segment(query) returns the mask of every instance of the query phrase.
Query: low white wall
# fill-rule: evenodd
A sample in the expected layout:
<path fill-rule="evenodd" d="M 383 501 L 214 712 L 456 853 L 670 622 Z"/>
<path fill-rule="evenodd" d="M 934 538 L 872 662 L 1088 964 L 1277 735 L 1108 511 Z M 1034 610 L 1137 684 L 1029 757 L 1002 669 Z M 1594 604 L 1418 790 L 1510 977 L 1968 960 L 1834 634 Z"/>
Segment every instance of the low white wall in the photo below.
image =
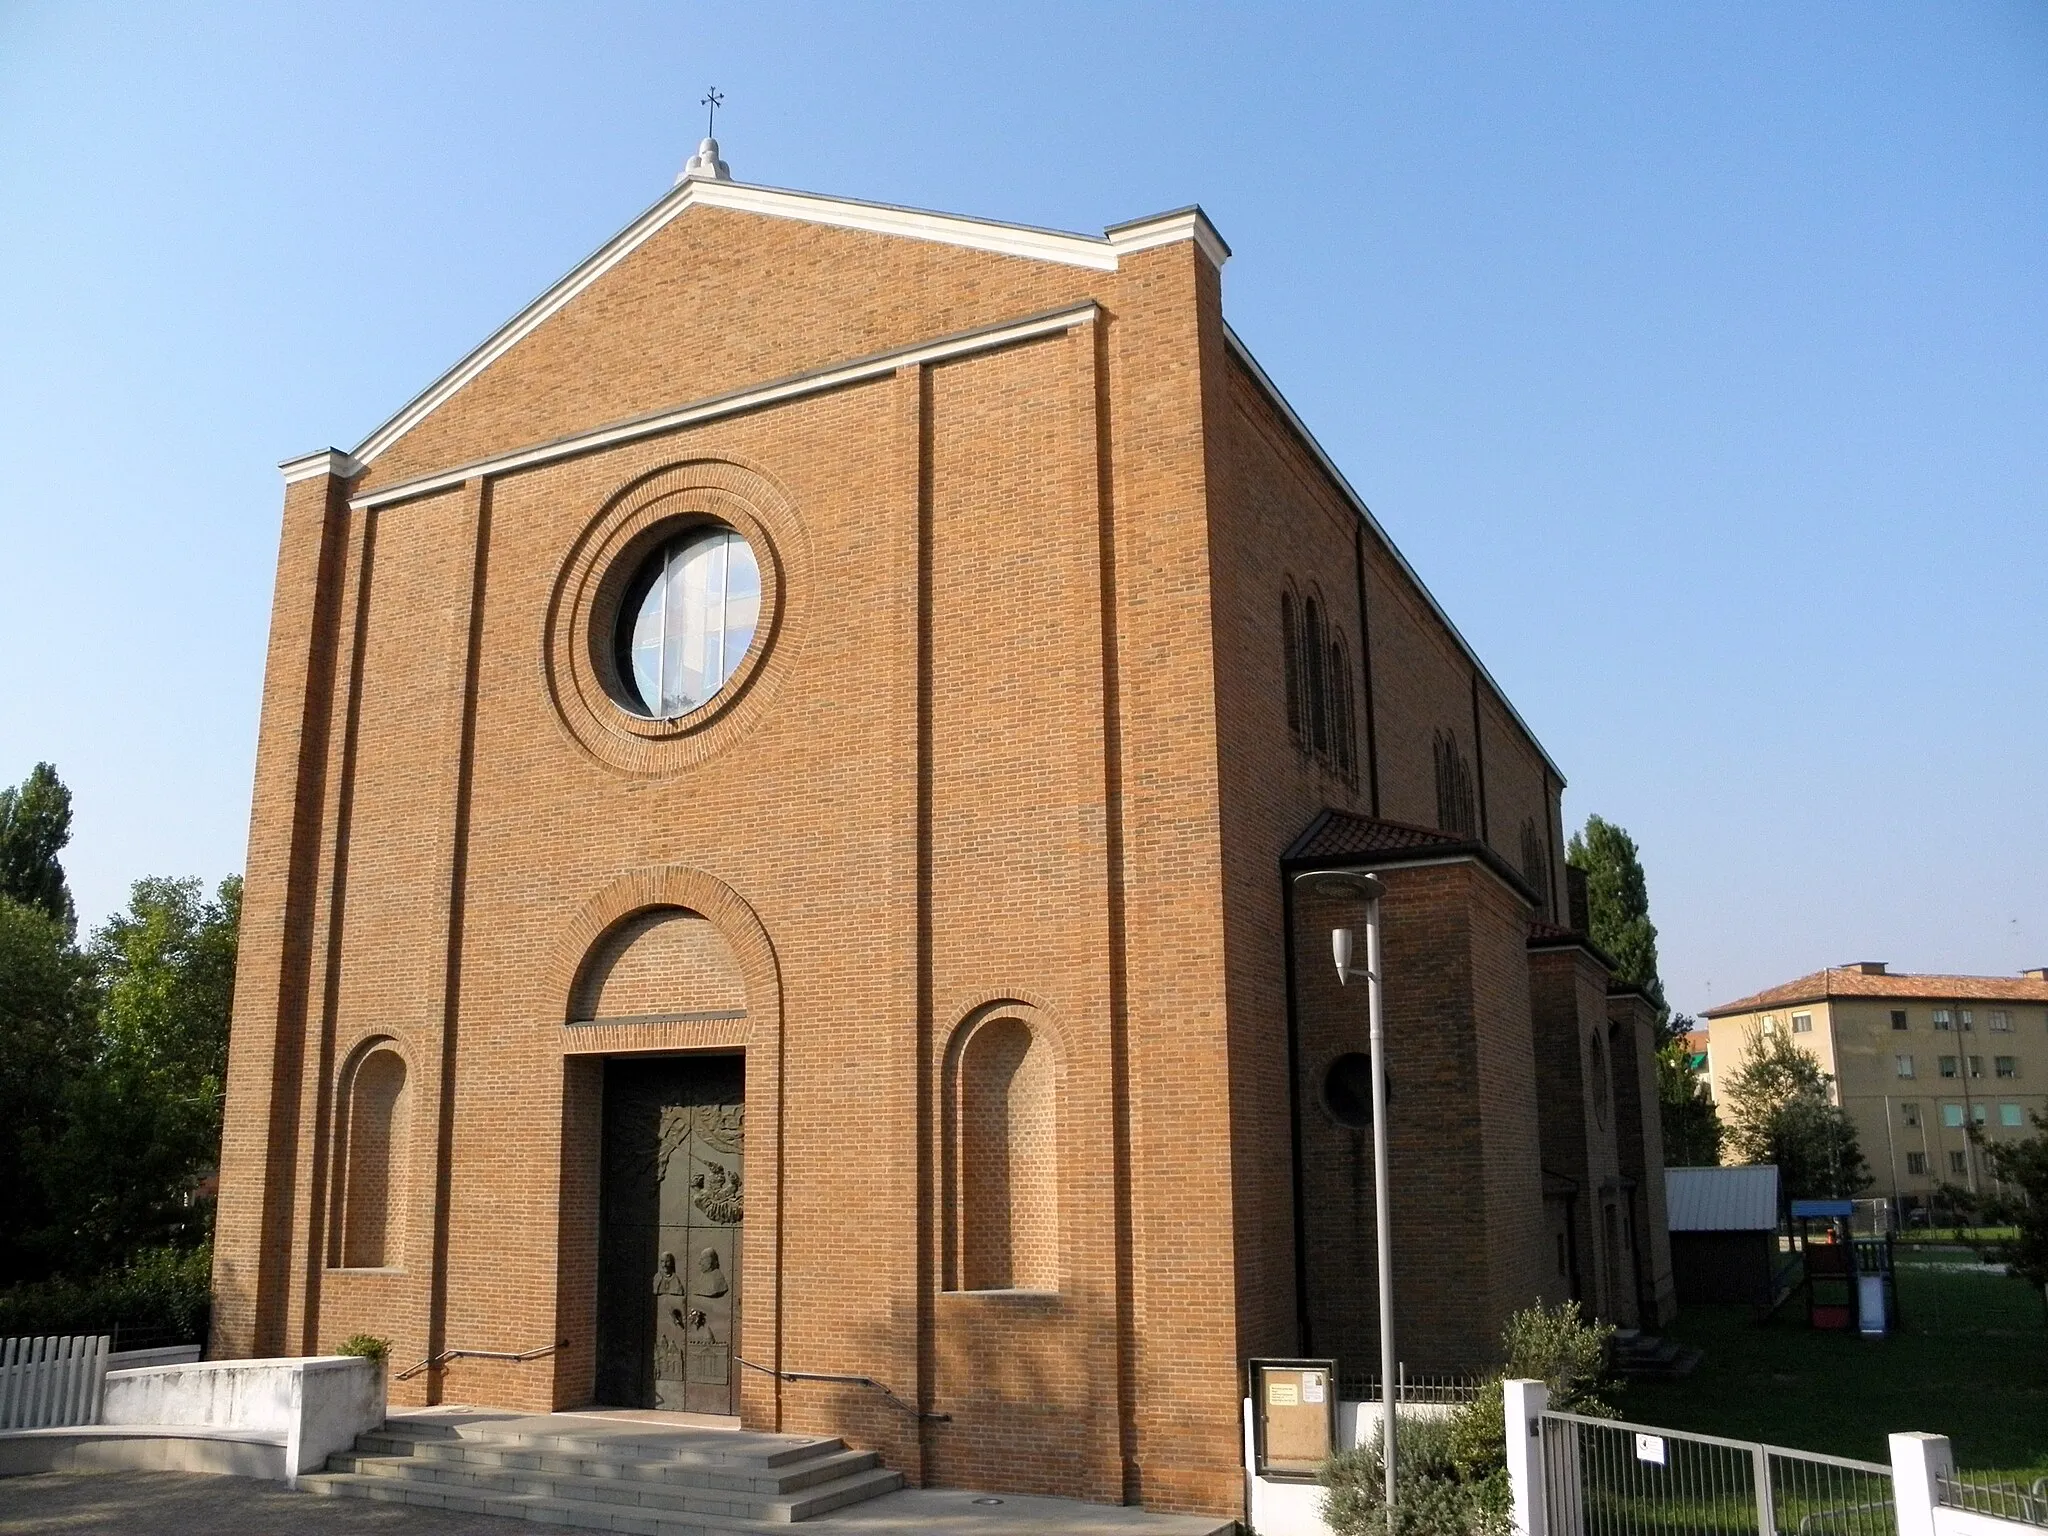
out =
<path fill-rule="evenodd" d="M 385 1384 L 382 1364 L 348 1356 L 191 1363 L 109 1372 L 100 1423 L 108 1425 L 200 1427 L 282 1433 L 286 1450 L 285 1464 L 289 1480 L 324 1464 L 328 1456 L 351 1445 L 357 1435 L 380 1425 L 385 1418 Z"/>

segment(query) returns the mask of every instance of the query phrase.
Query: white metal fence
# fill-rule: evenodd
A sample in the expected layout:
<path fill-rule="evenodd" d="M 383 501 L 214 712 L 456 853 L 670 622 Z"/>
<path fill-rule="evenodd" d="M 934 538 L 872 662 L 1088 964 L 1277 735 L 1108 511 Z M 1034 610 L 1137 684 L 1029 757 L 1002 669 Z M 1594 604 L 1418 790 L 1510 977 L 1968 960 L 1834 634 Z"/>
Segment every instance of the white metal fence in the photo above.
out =
<path fill-rule="evenodd" d="M 110 1341 L 102 1335 L 13 1337 L 0 1340 L 0 1430 L 70 1426 L 97 1422 L 101 1411 Z"/>
<path fill-rule="evenodd" d="M 1884 1465 L 1761 1444 L 1559 1412 L 1543 1412 L 1539 1427 L 1547 1536 L 1898 1536 L 1891 1469 Z"/>
<path fill-rule="evenodd" d="M 2026 1486 L 2008 1482 L 1991 1482 L 1979 1476 L 1937 1475 L 1933 1480 L 1937 1506 L 2048 1528 L 2048 1477 L 2038 1478 Z"/>

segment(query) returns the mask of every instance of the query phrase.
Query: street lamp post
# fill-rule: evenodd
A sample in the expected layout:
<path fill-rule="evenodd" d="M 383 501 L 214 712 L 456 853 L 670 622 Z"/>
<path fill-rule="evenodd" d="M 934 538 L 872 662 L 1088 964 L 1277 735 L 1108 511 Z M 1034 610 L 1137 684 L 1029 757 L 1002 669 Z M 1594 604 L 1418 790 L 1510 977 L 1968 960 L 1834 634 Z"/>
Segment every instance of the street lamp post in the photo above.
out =
<path fill-rule="evenodd" d="M 1370 874 L 1346 872 L 1315 875 L 1312 888 L 1318 895 L 1363 900 L 1365 910 L 1366 962 L 1364 971 L 1353 970 L 1354 934 L 1350 928 L 1336 926 L 1331 933 L 1332 953 L 1341 985 L 1360 978 L 1367 982 L 1372 1122 L 1374 1157 L 1378 1302 L 1381 1350 L 1383 1491 L 1391 1531 L 1396 1498 L 1396 1355 L 1391 1256 L 1391 1209 L 1382 979 L 1381 900 L 1385 887 Z"/>

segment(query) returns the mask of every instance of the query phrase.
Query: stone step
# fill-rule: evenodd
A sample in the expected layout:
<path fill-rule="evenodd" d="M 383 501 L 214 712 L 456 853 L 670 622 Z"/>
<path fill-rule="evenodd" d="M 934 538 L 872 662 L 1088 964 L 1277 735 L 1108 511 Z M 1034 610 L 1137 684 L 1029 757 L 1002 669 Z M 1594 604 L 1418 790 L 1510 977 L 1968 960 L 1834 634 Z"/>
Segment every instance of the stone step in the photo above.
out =
<path fill-rule="evenodd" d="M 779 1522 L 683 1513 L 580 1500 L 551 1498 L 445 1485 L 428 1485 L 335 1472 L 301 1475 L 299 1488 L 320 1496 L 355 1497 L 419 1507 L 489 1515 L 576 1528 L 629 1533 L 633 1536 L 743 1536 L 747 1533 L 773 1533 L 787 1528 Z"/>
<path fill-rule="evenodd" d="M 443 1425 L 417 1420 L 386 1424 L 378 1433 L 419 1441 L 457 1442 L 589 1454 L 594 1451 L 637 1459 L 661 1459 L 698 1464 L 743 1464 L 778 1466 L 845 1449 L 844 1439 L 718 1429 L 668 1429 L 649 1425 L 636 1433 L 607 1424 L 593 1429 L 517 1428 L 514 1421 L 482 1421 Z"/>
<path fill-rule="evenodd" d="M 676 1478 L 583 1474 L 411 1456 L 341 1453 L 329 1459 L 329 1470 L 336 1473 L 434 1490 L 460 1490 L 483 1495 L 517 1495 L 694 1516 L 721 1517 L 785 1524 L 890 1492 L 903 1485 L 901 1474 L 875 1466 L 873 1456 L 860 1457 L 866 1465 L 791 1491 L 710 1486 L 688 1475 Z"/>
<path fill-rule="evenodd" d="M 846 1449 L 841 1441 L 815 1441 L 820 1453 L 802 1460 L 763 1461 L 710 1458 L 688 1454 L 628 1455 L 585 1441 L 566 1449 L 480 1439 L 417 1436 L 388 1427 L 357 1438 L 357 1455 L 408 1457 L 440 1465 L 465 1465 L 533 1473 L 677 1483 L 749 1493 L 786 1494 L 872 1468 L 879 1460 L 875 1453 Z"/>

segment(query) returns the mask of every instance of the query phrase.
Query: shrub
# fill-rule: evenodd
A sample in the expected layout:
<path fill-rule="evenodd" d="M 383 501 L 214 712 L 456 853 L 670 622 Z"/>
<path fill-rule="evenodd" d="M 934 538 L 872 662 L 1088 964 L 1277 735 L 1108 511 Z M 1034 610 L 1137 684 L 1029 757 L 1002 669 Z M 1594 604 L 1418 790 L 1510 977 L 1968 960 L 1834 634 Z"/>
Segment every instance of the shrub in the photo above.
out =
<path fill-rule="evenodd" d="M 1462 1406 L 1450 1421 L 1451 1453 L 1463 1477 L 1478 1480 L 1505 1470 L 1504 1378 L 1542 1379 L 1549 1388 L 1551 1408 L 1598 1417 L 1616 1416 L 1608 1400 L 1607 1358 L 1614 1326 L 1585 1321 L 1575 1300 L 1553 1309 L 1537 1306 L 1512 1314 L 1502 1332 L 1505 1367 L 1489 1378 L 1474 1401 Z"/>
<path fill-rule="evenodd" d="M 365 1333 L 358 1333 L 351 1336 L 340 1344 L 335 1352 L 341 1355 L 364 1358 L 381 1365 L 387 1358 L 391 1342 L 381 1337 Z"/>
<path fill-rule="evenodd" d="M 1397 1415 L 1397 1495 L 1391 1536 L 1505 1536 L 1511 1523 L 1510 1498 L 1505 1471 L 1473 1481 L 1462 1476 L 1453 1456 L 1450 1426 L 1445 1420 Z M 1340 1452 L 1324 1465 L 1320 1476 L 1327 1489 L 1323 1516 L 1337 1536 L 1381 1536 L 1388 1532 L 1383 1481 L 1384 1431 L 1368 1446 Z"/>
<path fill-rule="evenodd" d="M 211 1246 L 191 1249 L 163 1248 L 144 1250 L 123 1269 L 82 1281 L 58 1278 L 18 1285 L 0 1292 L 0 1335 L 115 1333 L 117 1347 L 130 1343 L 204 1341 L 211 1307 Z"/>
<path fill-rule="evenodd" d="M 1490 1377 L 1475 1400 L 1460 1407 L 1447 1421 L 1397 1415 L 1397 1493 L 1393 1536 L 1504 1536 L 1511 1523 L 1511 1496 L 1505 1467 L 1504 1378 L 1540 1378 L 1549 1386 L 1553 1408 L 1602 1418 L 1615 1416 L 1606 1398 L 1608 1353 L 1614 1327 L 1585 1321 L 1575 1301 L 1553 1309 L 1536 1306 L 1511 1315 L 1502 1332 L 1504 1368 Z M 1387 1531 L 1382 1486 L 1382 1436 L 1370 1446 L 1338 1453 L 1324 1466 L 1325 1518 L 1339 1536 L 1360 1536 Z"/>

